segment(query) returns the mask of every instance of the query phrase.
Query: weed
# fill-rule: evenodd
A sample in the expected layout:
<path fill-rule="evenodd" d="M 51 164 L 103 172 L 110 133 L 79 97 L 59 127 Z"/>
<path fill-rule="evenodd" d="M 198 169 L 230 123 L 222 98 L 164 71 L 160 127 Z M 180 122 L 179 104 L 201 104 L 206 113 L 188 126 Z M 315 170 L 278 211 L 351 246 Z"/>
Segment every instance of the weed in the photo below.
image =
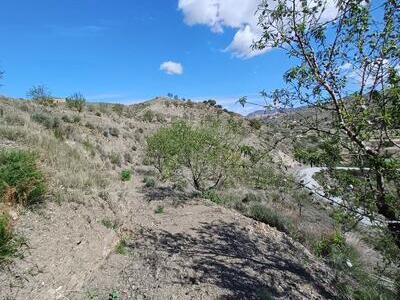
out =
<path fill-rule="evenodd" d="M 18 141 L 27 137 L 27 133 L 24 131 L 14 127 L 8 126 L 4 126 L 0 127 L 0 137 L 12 141 Z"/>
<path fill-rule="evenodd" d="M 109 156 L 110 162 L 115 165 L 120 166 L 121 166 L 121 156 L 117 153 L 112 152 Z"/>
<path fill-rule="evenodd" d="M 335 231 L 335 232 L 324 237 L 315 243 L 314 247 L 314 251 L 317 255 L 326 259 L 329 264 L 339 270 L 345 270 L 354 269 L 358 263 L 358 256 L 356 252 L 353 248 L 346 244 L 345 238 L 339 231 Z"/>
<path fill-rule="evenodd" d="M 112 293 L 109 293 L 108 300 L 117 300 L 119 299 L 119 295 L 117 291 L 114 289 L 110 292 Z"/>
<path fill-rule="evenodd" d="M 155 187 L 156 183 L 154 178 L 149 177 L 145 177 L 143 180 L 143 182 L 145 185 L 145 187 L 150 188 Z"/>
<path fill-rule="evenodd" d="M 247 216 L 256 220 L 264 223 L 276 228 L 280 231 L 287 233 L 287 234 L 292 233 L 293 228 L 293 224 L 287 219 L 282 216 L 278 215 L 275 211 L 263 205 L 259 204 L 255 204 L 250 207 Z"/>
<path fill-rule="evenodd" d="M 132 177 L 132 174 L 130 170 L 123 170 L 121 173 L 121 180 L 125 182 L 128 181 L 130 181 Z"/>
<path fill-rule="evenodd" d="M 217 204 L 223 204 L 224 202 L 223 198 L 218 195 L 214 189 L 212 189 L 203 193 L 203 197 L 210 200 L 211 201 Z"/>
<path fill-rule="evenodd" d="M 164 207 L 160 205 L 155 209 L 155 213 L 157 214 L 161 214 L 164 213 Z"/>
<path fill-rule="evenodd" d="M 56 128 L 60 126 L 60 121 L 58 118 L 54 118 L 49 115 L 50 114 L 40 113 L 34 113 L 31 117 L 32 120 L 42 125 L 48 129 L 52 129 Z"/>
<path fill-rule="evenodd" d="M 98 296 L 98 292 L 95 290 L 89 290 L 88 289 L 87 294 L 88 299 L 96 299 Z"/>
<path fill-rule="evenodd" d="M 36 156 L 29 152 L 18 150 L 2 150 L 0 153 L 0 196 L 5 202 L 16 203 L 24 205 L 29 205 L 39 202 L 42 198 L 46 190 L 44 176 L 38 168 L 36 162 Z"/>
<path fill-rule="evenodd" d="M 115 230 L 119 227 L 118 226 L 117 222 L 113 221 L 109 219 L 102 219 L 101 221 L 102 225 L 109 229 L 111 229 Z"/>
<path fill-rule="evenodd" d="M 122 255 L 126 255 L 127 253 L 127 246 L 128 246 L 126 241 L 125 239 L 121 239 L 118 243 L 115 248 L 115 252 L 118 254 Z"/>
<path fill-rule="evenodd" d="M 12 232 L 10 224 L 10 218 L 7 214 L 3 213 L 0 213 L 0 264 L 6 261 L 11 257 L 13 257 L 17 249 L 16 248 L 16 244 Z"/>

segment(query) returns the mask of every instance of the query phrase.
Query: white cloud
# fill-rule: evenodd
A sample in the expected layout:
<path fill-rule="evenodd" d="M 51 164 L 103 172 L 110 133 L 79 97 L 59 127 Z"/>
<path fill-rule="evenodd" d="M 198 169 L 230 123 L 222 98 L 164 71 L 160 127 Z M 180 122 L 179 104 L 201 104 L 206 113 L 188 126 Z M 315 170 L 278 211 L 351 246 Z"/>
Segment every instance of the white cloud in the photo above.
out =
<path fill-rule="evenodd" d="M 267 52 L 271 48 L 266 48 L 262 50 L 256 50 L 252 49 L 252 45 L 260 38 L 260 32 L 254 32 L 250 25 L 247 25 L 240 29 L 239 29 L 235 35 L 233 40 L 229 46 L 224 50 L 232 52 L 233 55 L 240 58 L 245 58 L 245 59 L 253 57 Z"/>
<path fill-rule="evenodd" d="M 184 19 L 185 23 L 191 26 L 197 24 L 209 26 L 213 32 L 222 33 L 225 27 L 237 29 L 236 33 L 233 40 L 225 50 L 230 51 L 234 56 L 245 59 L 260 55 L 268 51 L 270 48 L 259 50 L 253 50 L 251 46 L 253 42 L 259 40 L 262 35 L 262 32 L 258 25 L 257 7 L 262 3 L 262 0 L 179 0 L 178 9 L 182 11 L 184 15 Z M 336 16 L 337 12 L 335 0 L 327 0 L 326 9 L 322 15 L 321 21 L 325 21 L 330 20 Z M 270 0 L 272 6 L 276 3 Z M 316 3 L 316 0 L 310 0 Z"/>
<path fill-rule="evenodd" d="M 165 61 L 167 62 L 163 62 L 160 66 L 160 70 L 165 72 L 170 75 L 182 75 L 183 73 L 183 66 L 179 63 L 171 61 Z"/>

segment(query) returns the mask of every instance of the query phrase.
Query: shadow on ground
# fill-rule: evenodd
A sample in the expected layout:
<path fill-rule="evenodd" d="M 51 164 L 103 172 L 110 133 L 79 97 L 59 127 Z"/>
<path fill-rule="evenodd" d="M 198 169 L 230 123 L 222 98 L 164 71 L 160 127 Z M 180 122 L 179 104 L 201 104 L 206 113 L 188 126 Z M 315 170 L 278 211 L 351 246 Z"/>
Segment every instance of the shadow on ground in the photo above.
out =
<path fill-rule="evenodd" d="M 260 297 L 260 293 L 266 294 L 284 299 L 310 299 L 310 291 L 324 299 L 334 299 L 328 283 L 328 277 L 325 272 L 312 266 L 312 262 L 308 262 L 309 268 L 302 267 L 307 263 L 307 258 L 302 251 L 297 249 L 291 240 L 285 237 L 279 240 L 249 234 L 246 230 L 233 223 L 218 222 L 213 224 L 202 223 L 200 227 L 192 229 L 192 235 L 180 233 L 173 234 L 166 231 L 146 232 L 131 246 L 136 253 L 141 249 L 151 254 L 146 260 L 155 268 L 162 269 L 163 274 L 173 273 L 177 270 L 185 270 L 193 276 L 170 278 L 157 278 L 167 284 L 194 285 L 212 285 L 217 291 L 218 299 L 271 299 Z M 156 252 L 163 258 L 155 261 Z M 172 265 L 167 261 L 173 261 Z"/>
<path fill-rule="evenodd" d="M 171 187 L 156 187 L 148 188 L 144 187 L 143 190 L 145 197 L 144 195 L 145 200 L 150 201 L 148 202 L 155 201 L 163 201 L 172 200 L 176 205 L 180 204 L 185 201 L 191 199 L 190 195 L 186 194 L 185 192 L 179 191 Z"/>

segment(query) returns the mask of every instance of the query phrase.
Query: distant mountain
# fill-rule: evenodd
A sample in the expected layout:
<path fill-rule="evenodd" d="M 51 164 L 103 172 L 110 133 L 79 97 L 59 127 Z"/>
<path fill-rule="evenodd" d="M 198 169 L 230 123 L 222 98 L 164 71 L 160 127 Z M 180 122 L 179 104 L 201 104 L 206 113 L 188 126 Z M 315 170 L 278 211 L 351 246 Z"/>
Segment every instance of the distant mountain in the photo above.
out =
<path fill-rule="evenodd" d="M 246 117 L 248 118 L 265 117 L 279 114 L 286 113 L 299 109 L 300 108 L 282 108 L 280 109 L 274 109 L 258 110 L 248 114 Z"/>

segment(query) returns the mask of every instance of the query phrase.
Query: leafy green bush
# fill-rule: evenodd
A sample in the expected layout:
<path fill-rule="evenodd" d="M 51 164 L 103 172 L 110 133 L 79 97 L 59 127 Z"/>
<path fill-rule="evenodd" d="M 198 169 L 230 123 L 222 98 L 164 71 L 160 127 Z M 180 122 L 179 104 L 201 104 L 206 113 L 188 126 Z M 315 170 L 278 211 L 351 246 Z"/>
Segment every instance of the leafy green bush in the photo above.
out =
<path fill-rule="evenodd" d="M 32 120 L 44 126 L 48 129 L 52 129 L 60 127 L 60 121 L 57 117 L 53 117 L 48 114 L 42 113 L 34 113 L 31 117 Z"/>
<path fill-rule="evenodd" d="M 132 174 L 130 170 L 123 170 L 121 173 L 121 180 L 125 182 L 128 181 L 130 181 L 132 177 Z"/>
<path fill-rule="evenodd" d="M 147 139 L 147 154 L 146 161 L 153 165 L 166 178 L 178 178 L 184 169 L 191 173 L 190 179 L 193 186 L 196 190 L 205 191 L 219 187 L 234 177 L 241 164 L 241 155 L 236 146 L 238 139 L 230 136 L 226 129 L 218 123 L 212 124 L 206 124 L 200 127 L 192 127 L 184 122 L 178 122 L 167 128 L 163 128 Z"/>
<path fill-rule="evenodd" d="M 16 250 L 16 245 L 12 231 L 10 227 L 10 219 L 8 215 L 4 213 L 0 213 L 0 264 L 4 262 L 8 259 L 13 256 L 17 249 Z"/>
<path fill-rule="evenodd" d="M 281 216 L 271 209 L 261 204 L 253 204 L 248 211 L 247 216 L 256 220 L 264 223 L 276 228 L 277 229 L 288 234 L 293 233 L 293 229 L 294 227 L 292 223 L 288 219 Z"/>
<path fill-rule="evenodd" d="M 78 112 L 82 112 L 85 106 L 86 100 L 81 93 L 75 93 L 69 97 L 66 98 L 66 104 L 68 108 L 77 110 Z"/>
<path fill-rule="evenodd" d="M 42 199 L 46 189 L 44 176 L 38 168 L 35 155 L 29 152 L 18 150 L 2 150 L 0 153 L 0 198 L 4 201 L 13 202 L 24 205 L 30 205 L 38 202 Z"/>
<path fill-rule="evenodd" d="M 314 247 L 314 251 L 317 255 L 326 259 L 329 264 L 337 269 L 342 270 L 348 270 L 359 264 L 358 260 L 358 256 L 355 250 L 347 244 L 344 236 L 338 230 L 332 234 L 323 237 L 315 243 Z"/>

